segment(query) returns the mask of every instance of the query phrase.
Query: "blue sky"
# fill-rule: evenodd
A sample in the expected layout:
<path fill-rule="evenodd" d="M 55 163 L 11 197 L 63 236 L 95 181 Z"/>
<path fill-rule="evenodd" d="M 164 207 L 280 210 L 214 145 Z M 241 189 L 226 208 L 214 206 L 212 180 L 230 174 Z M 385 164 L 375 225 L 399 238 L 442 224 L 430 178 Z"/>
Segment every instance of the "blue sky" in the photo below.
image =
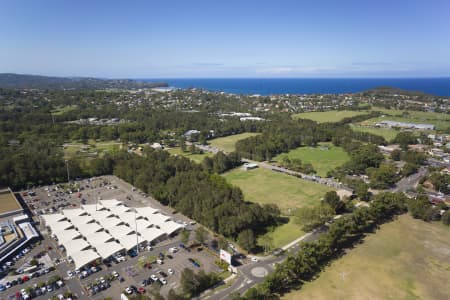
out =
<path fill-rule="evenodd" d="M 166 1 L 34 0 L 0 0 L 0 72 L 8 72 L 66 76 L 93 76 L 117 78 L 250 77 L 427 77 L 450 76 L 450 0 L 424 0 L 330 1 L 320 0 L 274 1 L 194 0 Z"/>

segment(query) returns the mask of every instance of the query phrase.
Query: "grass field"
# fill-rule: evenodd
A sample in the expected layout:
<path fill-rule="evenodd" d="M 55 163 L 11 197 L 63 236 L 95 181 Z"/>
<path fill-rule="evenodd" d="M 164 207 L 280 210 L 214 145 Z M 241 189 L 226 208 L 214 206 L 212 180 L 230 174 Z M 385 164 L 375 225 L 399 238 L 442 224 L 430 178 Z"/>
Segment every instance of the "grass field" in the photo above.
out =
<path fill-rule="evenodd" d="M 379 231 L 366 237 L 364 243 L 351 250 L 343 257 L 335 261 L 321 273 L 317 279 L 304 285 L 300 290 L 287 294 L 283 299 L 287 300 L 308 299 L 399 299 L 408 300 L 423 299 L 448 300 L 450 293 L 450 229 L 439 223 L 428 223 L 413 219 L 407 215 L 402 215 L 397 220 L 381 226 Z"/>
<path fill-rule="evenodd" d="M 246 200 L 258 203 L 265 204 L 271 203 L 278 205 L 281 210 L 285 212 L 289 209 L 293 209 L 304 206 L 318 204 L 321 197 L 328 191 L 333 190 L 327 186 L 297 178 L 296 177 L 265 169 L 260 168 L 248 171 L 237 168 L 224 174 L 225 178 L 232 184 L 240 187 L 245 195 Z"/>
<path fill-rule="evenodd" d="M 369 112 L 363 111 L 340 111 L 332 110 L 334 111 L 319 112 L 315 112 L 301 113 L 293 115 L 294 120 L 295 119 L 309 119 L 320 123 L 327 122 L 336 122 L 340 121 L 345 118 L 360 115 L 366 114 Z"/>
<path fill-rule="evenodd" d="M 283 214 L 288 215 L 292 214 L 295 209 L 304 206 L 317 205 L 324 194 L 332 189 L 326 186 L 304 180 L 288 175 L 260 168 L 248 171 L 238 168 L 224 174 L 228 182 L 241 188 L 244 194 L 246 200 L 262 204 L 275 204 L 279 207 Z M 289 223 L 276 227 L 273 231 L 266 233 L 273 238 L 273 247 L 277 248 L 285 245 L 304 234 L 299 225 L 293 223 L 292 218 Z"/>
<path fill-rule="evenodd" d="M 272 160 L 279 162 L 281 162 L 284 157 L 287 156 L 291 159 L 300 159 L 304 163 L 311 163 L 319 176 L 326 176 L 327 172 L 334 169 L 339 166 L 340 166 L 349 160 L 348 154 L 340 147 L 336 147 L 330 143 L 321 143 L 319 147 L 300 147 L 290 151 L 288 153 L 284 153 L 277 156 Z M 326 147 L 329 149 L 326 150 L 320 147 Z"/>
<path fill-rule="evenodd" d="M 302 230 L 300 225 L 294 223 L 293 218 L 290 218 L 289 222 L 280 226 L 276 227 L 273 231 L 268 232 L 266 235 L 271 237 L 273 241 L 273 248 L 280 248 L 286 245 L 294 240 L 299 237 L 306 233 Z M 262 239 L 262 235 L 259 239 L 260 240 Z"/>
<path fill-rule="evenodd" d="M 201 163 L 205 157 L 214 155 L 212 153 L 206 152 L 202 154 L 193 154 L 188 151 L 189 152 L 182 152 L 180 148 L 178 147 L 174 147 L 176 148 L 171 148 L 167 149 L 168 152 L 173 155 L 181 155 L 186 157 L 198 163 Z"/>
<path fill-rule="evenodd" d="M 237 141 L 248 138 L 249 137 L 258 135 L 260 133 L 243 133 L 239 134 L 233 135 L 230 136 L 213 139 L 207 142 L 211 145 L 220 149 L 221 149 L 226 152 L 231 152 L 235 151 L 235 145 Z"/>
<path fill-rule="evenodd" d="M 21 209 L 22 208 L 18 201 L 16 199 L 14 195 L 8 190 L 2 190 L 0 193 L 0 213 L 4 213 L 9 211 Z"/>
<path fill-rule="evenodd" d="M 352 125 L 352 130 L 362 132 L 366 132 L 372 134 L 381 136 L 385 138 L 388 142 L 394 139 L 396 136 L 400 131 L 394 129 L 386 128 L 368 127 L 358 126 Z"/>
<path fill-rule="evenodd" d="M 61 115 L 65 113 L 73 110 L 77 108 L 79 106 L 75 105 L 70 105 L 62 107 L 52 110 L 51 113 L 56 116 L 57 115 Z"/>

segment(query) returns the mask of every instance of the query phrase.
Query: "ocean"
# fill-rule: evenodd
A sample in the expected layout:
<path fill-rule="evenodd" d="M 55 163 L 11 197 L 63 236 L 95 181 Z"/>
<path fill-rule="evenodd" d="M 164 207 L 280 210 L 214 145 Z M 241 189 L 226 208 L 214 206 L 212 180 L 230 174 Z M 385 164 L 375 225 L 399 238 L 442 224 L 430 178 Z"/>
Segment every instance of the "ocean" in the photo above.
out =
<path fill-rule="evenodd" d="M 326 79 L 312 78 L 308 79 L 274 78 L 270 79 L 244 78 L 211 79 L 165 78 L 141 79 L 140 80 L 148 81 L 167 82 L 171 87 L 180 88 L 200 88 L 212 91 L 216 91 L 237 94 L 257 94 L 261 95 L 282 94 L 319 94 L 329 93 L 333 94 L 342 93 L 355 93 L 382 86 L 388 86 L 413 91 L 418 91 L 440 96 L 450 96 L 450 78 L 375 78 L 357 79 L 353 78 L 343 79 Z"/>

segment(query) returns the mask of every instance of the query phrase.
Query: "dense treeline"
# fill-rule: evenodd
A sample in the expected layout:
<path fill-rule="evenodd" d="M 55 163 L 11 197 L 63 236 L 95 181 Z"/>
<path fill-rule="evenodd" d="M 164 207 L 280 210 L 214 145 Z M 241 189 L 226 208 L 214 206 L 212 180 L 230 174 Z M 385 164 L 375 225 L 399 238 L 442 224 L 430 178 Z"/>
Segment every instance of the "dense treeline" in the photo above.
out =
<path fill-rule="evenodd" d="M 243 230 L 257 230 L 263 232 L 267 226 L 274 225 L 278 221 L 279 211 L 274 205 L 261 205 L 245 201 L 241 190 L 237 187 L 229 185 L 223 177 L 205 170 L 203 166 L 196 164 L 183 157 L 175 157 L 164 151 L 158 151 L 148 150 L 143 157 L 128 154 L 116 160 L 114 168 L 114 174 L 144 191 L 152 195 L 163 204 L 173 207 L 182 213 L 194 219 L 213 230 L 228 237 L 235 238 Z"/>
<path fill-rule="evenodd" d="M 242 299 L 277 299 L 282 295 L 292 289 L 297 289 L 301 286 L 303 282 L 312 280 L 329 261 L 339 256 L 343 250 L 350 247 L 361 240 L 365 234 L 372 232 L 381 224 L 406 211 L 406 198 L 403 194 L 383 193 L 376 196 L 369 207 L 359 208 L 352 213 L 344 216 L 331 224 L 327 233 L 322 235 L 317 242 L 302 243 L 302 250 L 293 256 L 289 256 L 283 263 L 279 264 L 274 272 L 267 276 L 264 282 L 257 288 L 251 288 Z"/>
<path fill-rule="evenodd" d="M 274 117 L 271 121 L 269 126 L 262 129 L 263 133 L 259 135 L 236 142 L 236 151 L 243 157 L 259 161 L 268 160 L 281 153 L 285 153 L 300 146 L 314 146 L 321 142 L 327 142 L 331 141 L 337 146 L 343 146 L 349 153 L 352 149 L 344 146 L 356 144 L 358 146 L 363 142 L 367 142 L 378 145 L 382 144 L 386 144 L 386 140 L 381 136 L 365 133 L 353 131 L 348 125 L 336 123 L 325 123 L 321 124 L 308 120 L 301 119 L 297 120 L 283 119 Z"/>

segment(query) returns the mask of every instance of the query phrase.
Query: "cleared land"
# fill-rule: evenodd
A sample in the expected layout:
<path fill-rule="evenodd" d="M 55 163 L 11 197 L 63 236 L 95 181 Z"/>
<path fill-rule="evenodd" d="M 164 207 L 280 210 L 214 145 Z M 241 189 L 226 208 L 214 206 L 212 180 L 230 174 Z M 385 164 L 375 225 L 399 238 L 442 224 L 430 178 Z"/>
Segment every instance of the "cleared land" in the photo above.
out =
<path fill-rule="evenodd" d="M 235 145 L 237 141 L 250 137 L 255 136 L 260 134 L 258 133 L 243 133 L 239 134 L 233 135 L 230 136 L 213 139 L 207 142 L 211 145 L 220 149 L 221 149 L 226 152 L 231 152 L 235 151 Z"/>
<path fill-rule="evenodd" d="M 398 130 L 387 128 L 368 127 L 352 125 L 352 130 L 360 132 L 364 132 L 384 137 L 388 142 L 394 139 L 396 136 L 400 131 Z"/>
<path fill-rule="evenodd" d="M 0 192 L 0 214 L 3 213 L 14 210 L 17 210 L 22 208 L 20 204 L 18 202 L 13 194 L 8 190 L 3 190 L 1 191 Z"/>
<path fill-rule="evenodd" d="M 332 189 L 326 186 L 304 180 L 288 175 L 260 168 L 248 171 L 238 168 L 224 174 L 228 182 L 241 188 L 244 194 L 246 200 L 262 204 L 276 204 L 281 210 L 283 214 L 290 215 L 297 208 L 304 206 L 317 205 L 324 194 Z M 293 223 L 292 218 L 289 223 L 277 227 L 266 234 L 273 238 L 273 247 L 276 248 L 283 246 L 304 234 L 300 227 Z"/>
<path fill-rule="evenodd" d="M 76 157 L 93 158 L 100 156 L 107 152 L 111 152 L 117 150 L 118 150 L 122 147 L 122 143 L 111 141 L 100 142 L 96 142 L 91 139 L 87 144 L 77 143 L 64 144 L 64 155 L 65 159 Z"/>
<path fill-rule="evenodd" d="M 167 149 L 168 152 L 173 155 L 179 155 L 184 156 L 198 163 L 201 163 L 205 157 L 212 156 L 212 153 L 205 152 L 202 154 L 193 154 L 190 152 L 189 151 L 185 152 L 181 151 L 182 150 L 178 147 L 173 148 Z"/>
<path fill-rule="evenodd" d="M 345 118 L 351 117 L 359 115 L 367 114 L 369 112 L 363 111 L 340 111 L 332 110 L 334 111 L 319 112 L 315 112 L 301 113 L 293 115 L 294 120 L 295 119 L 309 119 L 320 123 L 327 122 L 336 122 L 340 121 Z"/>
<path fill-rule="evenodd" d="M 448 282 L 450 275 L 450 229 L 439 223 L 428 223 L 413 219 L 407 215 L 402 215 L 397 220 L 381 226 L 379 231 L 367 237 L 364 242 L 325 269 L 315 281 L 306 284 L 299 290 L 286 295 L 284 299 L 404 299 L 449 299 L 450 289 Z"/>
<path fill-rule="evenodd" d="M 327 172 L 332 170 L 342 165 L 349 160 L 348 154 L 340 147 L 336 147 L 331 143 L 321 143 L 316 147 L 300 147 L 290 151 L 288 153 L 284 153 L 277 156 L 272 160 L 279 162 L 281 162 L 283 158 L 287 156 L 291 159 L 300 159 L 304 163 L 311 163 L 313 167 L 316 171 L 319 176 L 326 176 Z"/>

